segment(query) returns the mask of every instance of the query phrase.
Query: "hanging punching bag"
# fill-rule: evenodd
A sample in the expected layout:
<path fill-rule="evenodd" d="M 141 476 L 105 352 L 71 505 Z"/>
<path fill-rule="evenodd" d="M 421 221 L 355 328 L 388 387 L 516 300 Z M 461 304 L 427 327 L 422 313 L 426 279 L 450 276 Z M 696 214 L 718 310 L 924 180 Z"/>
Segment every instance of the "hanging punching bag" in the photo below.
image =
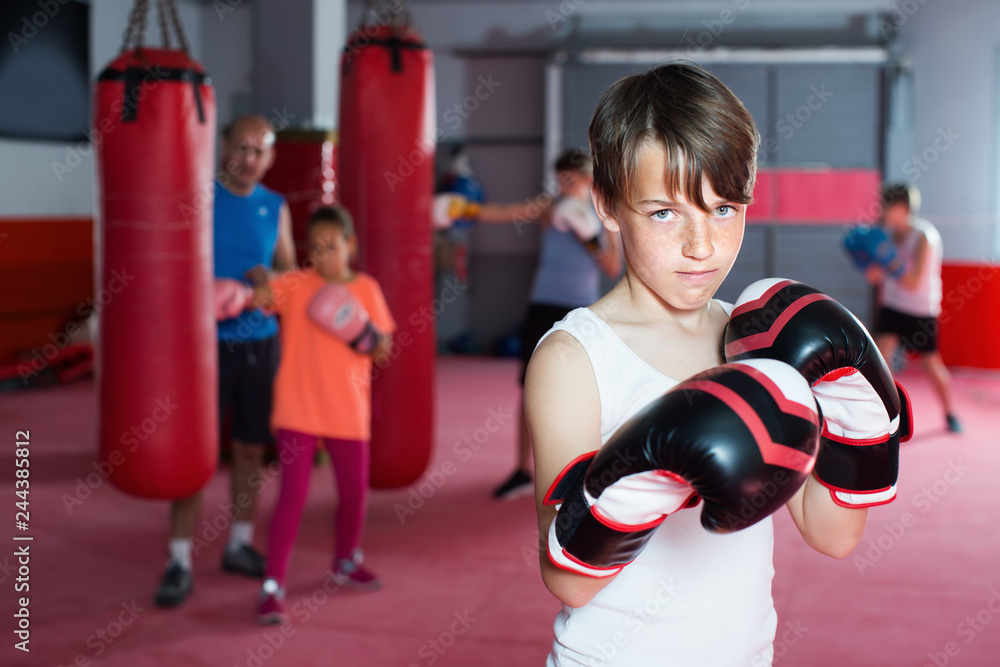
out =
<path fill-rule="evenodd" d="M 201 66 L 183 51 L 139 47 L 125 51 L 103 70 L 96 86 L 94 125 L 99 205 L 97 243 L 97 294 L 108 294 L 107 303 L 100 303 L 97 360 L 100 460 L 115 486 L 128 493 L 145 498 L 175 499 L 190 496 L 202 488 L 214 472 L 218 455 L 217 352 L 212 301 L 212 170 L 215 123 L 215 95 Z"/>
<path fill-rule="evenodd" d="M 338 165 L 341 201 L 357 222 L 360 268 L 378 279 L 398 326 L 390 362 L 383 368 L 373 368 L 372 402 L 371 485 L 376 488 L 391 488 L 409 485 L 425 471 L 433 445 L 434 398 L 435 312 L 432 306 L 432 233 L 430 217 L 434 180 L 435 115 L 432 55 L 412 26 L 368 24 L 360 27 L 349 37 L 342 60 Z"/>

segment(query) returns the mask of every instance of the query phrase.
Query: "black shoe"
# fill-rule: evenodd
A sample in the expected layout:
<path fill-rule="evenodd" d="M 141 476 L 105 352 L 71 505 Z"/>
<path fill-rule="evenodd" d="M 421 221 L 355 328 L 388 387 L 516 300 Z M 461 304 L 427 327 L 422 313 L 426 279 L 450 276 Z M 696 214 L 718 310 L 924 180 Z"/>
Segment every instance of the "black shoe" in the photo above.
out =
<path fill-rule="evenodd" d="M 948 431 L 952 433 L 961 433 L 963 429 L 961 424 L 953 414 L 946 415 L 947 427 Z"/>
<path fill-rule="evenodd" d="M 493 497 L 498 500 L 508 500 L 533 492 L 532 478 L 520 469 L 518 469 L 501 485 L 494 490 Z"/>
<path fill-rule="evenodd" d="M 265 558 L 249 545 L 245 544 L 234 550 L 226 548 L 222 562 L 222 569 L 227 572 L 241 574 L 255 578 L 264 578 Z"/>
<path fill-rule="evenodd" d="M 177 563 L 171 563 L 162 578 L 155 596 L 155 606 L 166 608 L 179 606 L 193 590 L 193 578 L 191 572 Z"/>

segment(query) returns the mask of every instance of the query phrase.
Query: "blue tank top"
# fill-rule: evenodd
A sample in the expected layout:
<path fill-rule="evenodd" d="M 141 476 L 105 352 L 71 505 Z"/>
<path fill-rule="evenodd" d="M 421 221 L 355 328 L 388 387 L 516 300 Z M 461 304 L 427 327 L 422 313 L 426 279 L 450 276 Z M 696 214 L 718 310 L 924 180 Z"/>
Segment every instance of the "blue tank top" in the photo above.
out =
<path fill-rule="evenodd" d="M 244 273 L 258 264 L 271 268 L 277 242 L 280 210 L 284 200 L 282 196 L 258 184 L 250 195 L 240 196 L 232 193 L 216 180 L 214 194 L 214 256 L 215 276 L 244 280 Z M 218 323 L 218 337 L 220 341 L 241 342 L 266 339 L 278 334 L 278 324 L 275 316 L 266 316 L 259 310 L 246 311 L 238 317 Z"/>
<path fill-rule="evenodd" d="M 563 231 L 550 224 L 542 235 L 539 262 L 532 287 L 530 299 L 531 303 L 556 305 L 571 308 L 587 306 L 597 301 L 600 296 L 600 269 L 571 229 Z"/>

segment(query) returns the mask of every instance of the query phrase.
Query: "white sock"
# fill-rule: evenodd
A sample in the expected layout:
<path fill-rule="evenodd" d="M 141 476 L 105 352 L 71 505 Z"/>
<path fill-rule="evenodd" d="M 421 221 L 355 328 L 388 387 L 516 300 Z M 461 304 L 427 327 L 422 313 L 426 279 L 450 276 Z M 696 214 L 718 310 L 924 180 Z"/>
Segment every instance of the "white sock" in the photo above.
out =
<path fill-rule="evenodd" d="M 192 567 L 192 540 L 189 538 L 174 538 L 169 541 L 169 548 L 170 562 L 178 564 L 187 571 L 191 571 Z"/>
<path fill-rule="evenodd" d="M 242 546 L 252 544 L 253 532 L 254 527 L 253 522 L 247 521 L 240 521 L 232 523 L 230 537 L 228 548 L 231 552 L 237 550 Z"/>

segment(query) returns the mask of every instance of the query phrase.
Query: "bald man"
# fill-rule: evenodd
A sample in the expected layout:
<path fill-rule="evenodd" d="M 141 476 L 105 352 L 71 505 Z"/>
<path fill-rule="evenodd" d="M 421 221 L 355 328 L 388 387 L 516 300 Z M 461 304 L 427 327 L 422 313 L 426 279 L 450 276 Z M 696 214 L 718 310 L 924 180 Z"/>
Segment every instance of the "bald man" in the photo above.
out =
<path fill-rule="evenodd" d="M 169 560 L 154 601 L 160 608 L 180 605 L 193 589 L 192 555 L 224 534 L 225 523 L 231 528 L 221 567 L 226 571 L 261 578 L 264 570 L 264 557 L 251 547 L 257 498 L 262 478 L 259 474 L 265 446 L 273 440 L 269 428 L 272 385 L 279 358 L 277 318 L 255 310 L 218 323 L 219 399 L 220 421 L 232 409 L 232 435 L 231 503 L 210 509 L 196 537 L 195 532 L 201 510 L 201 493 L 171 503 Z M 273 162 L 275 134 L 271 124 L 263 117 L 252 115 L 238 118 L 224 129 L 221 153 L 222 164 L 214 185 L 214 263 L 216 276 L 244 280 L 247 272 L 261 265 L 280 272 L 296 267 L 290 212 L 283 198 L 259 183 Z"/>

